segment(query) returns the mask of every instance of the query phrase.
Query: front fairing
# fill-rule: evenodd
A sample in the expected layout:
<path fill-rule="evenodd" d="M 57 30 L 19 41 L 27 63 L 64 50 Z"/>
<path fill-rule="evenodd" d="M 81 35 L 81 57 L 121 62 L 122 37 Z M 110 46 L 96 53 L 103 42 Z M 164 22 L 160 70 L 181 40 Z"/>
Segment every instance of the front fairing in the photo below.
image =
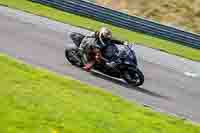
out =
<path fill-rule="evenodd" d="M 134 50 L 134 46 L 130 45 L 126 46 L 127 48 L 127 56 L 124 60 L 124 64 L 137 66 L 137 60 Z"/>
<path fill-rule="evenodd" d="M 135 54 L 133 45 L 124 45 L 112 44 L 114 45 L 109 45 L 105 50 L 103 56 L 111 62 L 114 61 L 118 63 L 119 64 L 124 64 L 137 66 L 137 60 Z"/>

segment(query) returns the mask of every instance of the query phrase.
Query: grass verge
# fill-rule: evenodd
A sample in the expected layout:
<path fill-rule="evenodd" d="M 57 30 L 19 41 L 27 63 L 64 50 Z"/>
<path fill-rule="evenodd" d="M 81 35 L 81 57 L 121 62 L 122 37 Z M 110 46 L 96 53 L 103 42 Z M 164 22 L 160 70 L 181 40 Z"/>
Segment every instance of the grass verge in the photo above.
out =
<path fill-rule="evenodd" d="M 113 30 L 115 36 L 120 38 L 123 39 L 131 41 L 140 43 L 145 46 L 155 48 L 169 53 L 187 58 L 192 60 L 199 61 L 200 61 L 200 50 L 195 49 L 191 48 L 169 41 L 160 39 L 150 36 L 139 33 L 134 32 L 124 29 L 109 25 L 96 21 L 76 15 L 69 13 L 64 12 L 50 7 L 35 3 L 32 2 L 28 0 L 0 0 L 0 4 L 9 7 L 18 9 L 38 15 L 43 16 L 59 21 L 70 24 L 75 26 L 82 27 L 92 30 L 98 30 L 101 26 L 105 25 Z"/>
<path fill-rule="evenodd" d="M 51 72 L 46 71 L 38 68 L 36 69 L 28 65 L 24 64 L 4 55 L 0 54 L 0 67 L 1 65 L 0 77 L 4 77 L 0 81 L 0 124 L 0 132 L 3 133 L 78 133 L 185 133 L 183 132 L 192 133 L 200 133 L 200 125 L 194 125 L 189 122 L 170 116 L 154 112 L 150 109 L 124 101 L 120 98 L 104 92 L 97 88 L 74 80 L 67 77 L 63 77 Z"/>

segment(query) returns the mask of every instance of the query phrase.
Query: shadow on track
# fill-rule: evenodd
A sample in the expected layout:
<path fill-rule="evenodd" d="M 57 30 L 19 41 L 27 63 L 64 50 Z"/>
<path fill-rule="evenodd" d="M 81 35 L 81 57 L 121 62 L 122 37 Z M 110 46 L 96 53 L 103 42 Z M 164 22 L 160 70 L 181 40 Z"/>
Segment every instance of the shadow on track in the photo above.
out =
<path fill-rule="evenodd" d="M 95 76 L 103 79 L 106 80 L 110 81 L 121 86 L 131 89 L 133 89 L 139 92 L 144 93 L 151 96 L 164 99 L 169 100 L 170 100 L 170 98 L 166 96 L 161 95 L 155 92 L 153 92 L 142 87 L 135 87 L 130 85 L 124 81 L 122 80 L 111 77 L 97 71 L 92 71 L 91 74 Z"/>

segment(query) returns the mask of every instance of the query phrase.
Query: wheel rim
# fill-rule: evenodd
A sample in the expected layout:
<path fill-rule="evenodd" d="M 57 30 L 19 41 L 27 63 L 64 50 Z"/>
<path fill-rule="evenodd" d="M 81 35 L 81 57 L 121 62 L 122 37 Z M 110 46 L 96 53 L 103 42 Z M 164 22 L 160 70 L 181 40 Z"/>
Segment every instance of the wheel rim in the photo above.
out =
<path fill-rule="evenodd" d="M 131 74 L 129 71 L 126 71 L 125 74 L 124 74 L 126 79 L 130 82 L 136 85 L 140 83 L 141 81 L 140 82 L 140 77 L 138 73 L 134 71 L 134 73 L 132 70 Z"/>

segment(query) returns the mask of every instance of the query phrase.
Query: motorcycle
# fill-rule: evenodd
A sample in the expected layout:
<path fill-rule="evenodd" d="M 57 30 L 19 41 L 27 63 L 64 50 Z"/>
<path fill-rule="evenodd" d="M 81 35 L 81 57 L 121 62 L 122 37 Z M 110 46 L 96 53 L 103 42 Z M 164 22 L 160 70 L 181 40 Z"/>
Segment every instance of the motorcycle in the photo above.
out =
<path fill-rule="evenodd" d="M 94 69 L 112 77 L 123 79 L 129 84 L 135 86 L 139 86 L 143 84 L 144 82 L 144 76 L 140 69 L 138 67 L 137 61 L 134 50 L 133 49 L 133 45 L 122 45 L 128 49 L 127 52 L 128 57 L 122 59 L 121 58 L 122 62 L 113 68 L 107 66 L 106 63 L 108 60 L 104 58 L 103 59 L 102 63 L 98 64 L 98 63 L 94 65 L 93 69 Z M 73 33 L 70 34 L 70 37 L 75 45 L 75 47 L 66 48 L 65 51 L 65 56 L 68 61 L 73 65 L 77 66 L 78 67 L 83 67 L 85 63 L 84 58 L 88 58 L 86 57 L 82 58 L 79 51 L 79 47 L 81 43 L 85 36 L 85 35 L 78 33 L 73 32 Z"/>

